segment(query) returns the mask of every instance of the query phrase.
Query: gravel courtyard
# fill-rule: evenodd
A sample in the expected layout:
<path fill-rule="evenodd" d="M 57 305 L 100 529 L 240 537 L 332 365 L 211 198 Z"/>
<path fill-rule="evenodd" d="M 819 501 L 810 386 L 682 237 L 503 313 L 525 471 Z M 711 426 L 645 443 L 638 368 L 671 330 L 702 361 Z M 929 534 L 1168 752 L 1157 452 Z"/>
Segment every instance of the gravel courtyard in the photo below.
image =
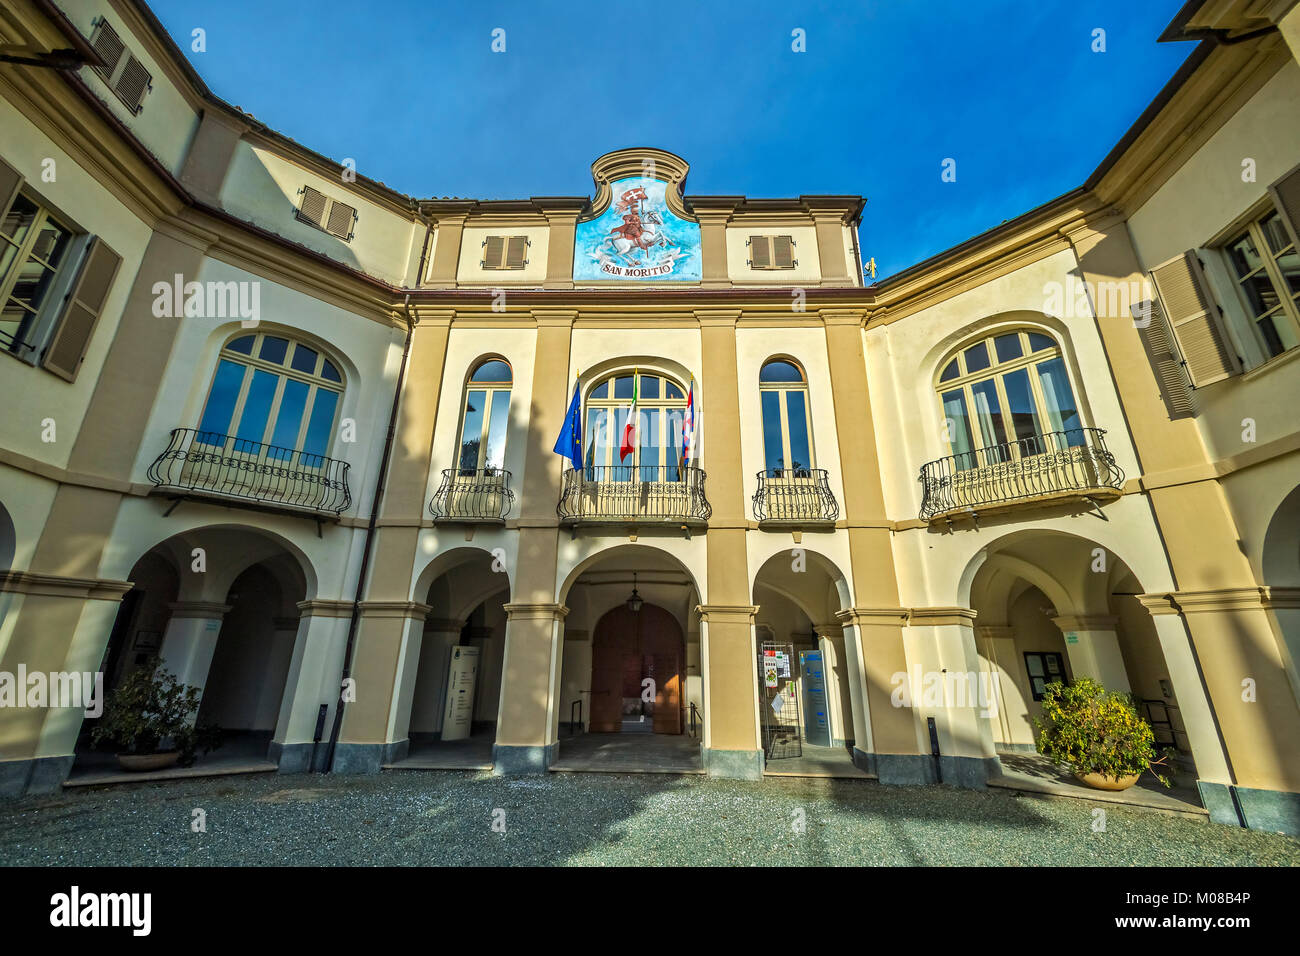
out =
<path fill-rule="evenodd" d="M 760 783 L 663 775 L 555 774 L 504 779 L 485 773 L 400 771 L 365 777 L 252 775 L 104 788 L 0 804 L 0 863 L 7 865 L 636 865 L 1023 865 L 1300 865 L 1300 840 L 1126 807 L 1106 806 L 1104 832 L 1094 832 L 1093 803 L 1019 796 L 1006 792 L 880 786 L 872 782 L 770 777 Z M 192 831 L 195 809 L 204 811 L 207 832 Z"/>

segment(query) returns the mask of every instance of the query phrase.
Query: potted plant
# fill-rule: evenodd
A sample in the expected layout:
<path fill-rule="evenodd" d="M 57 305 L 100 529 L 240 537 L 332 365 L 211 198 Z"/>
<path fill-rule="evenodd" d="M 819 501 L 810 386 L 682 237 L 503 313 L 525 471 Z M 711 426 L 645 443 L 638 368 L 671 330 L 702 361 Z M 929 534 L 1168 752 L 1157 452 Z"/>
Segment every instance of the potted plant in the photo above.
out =
<path fill-rule="evenodd" d="M 1122 791 L 1134 785 L 1144 771 L 1149 770 L 1166 788 L 1171 785 L 1169 777 L 1153 768 L 1168 768 L 1174 754 L 1169 749 L 1157 751 L 1153 732 L 1129 695 L 1107 690 L 1092 678 L 1081 678 L 1068 685 L 1058 681 L 1047 685 L 1042 705 L 1044 715 L 1034 721 L 1040 733 L 1036 749 L 1056 764 L 1068 768 L 1081 782 L 1098 789 Z"/>
<path fill-rule="evenodd" d="M 106 699 L 104 714 L 92 731 L 91 740 L 97 745 L 107 740 L 124 749 L 116 754 L 122 769 L 138 771 L 163 769 L 177 764 L 190 765 L 200 744 L 206 753 L 216 745 L 216 728 L 197 729 L 193 722 L 201 697 L 201 688 L 181 684 L 174 675 L 162 668 L 156 658 L 151 658 L 131 673 Z"/>

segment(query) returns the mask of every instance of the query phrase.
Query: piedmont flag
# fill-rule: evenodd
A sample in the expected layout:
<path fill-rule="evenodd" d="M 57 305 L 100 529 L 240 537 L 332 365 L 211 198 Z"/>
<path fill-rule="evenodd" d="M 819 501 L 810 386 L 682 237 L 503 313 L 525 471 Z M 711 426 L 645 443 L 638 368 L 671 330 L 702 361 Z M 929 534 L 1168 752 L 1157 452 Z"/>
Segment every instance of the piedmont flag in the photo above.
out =
<path fill-rule="evenodd" d="M 689 389 L 687 403 L 682 422 L 682 462 L 685 463 L 693 459 L 693 440 L 695 428 L 694 383 L 692 377 Z"/>
<path fill-rule="evenodd" d="M 639 369 L 634 370 L 632 403 L 629 409 L 626 423 L 624 427 L 620 447 L 620 462 L 633 452 L 638 414 L 637 407 L 639 392 Z"/>
<path fill-rule="evenodd" d="M 582 468 L 582 429 L 579 386 L 579 381 L 576 377 L 571 403 L 566 414 L 564 425 L 555 443 L 554 452 L 568 458 L 575 470 Z"/>

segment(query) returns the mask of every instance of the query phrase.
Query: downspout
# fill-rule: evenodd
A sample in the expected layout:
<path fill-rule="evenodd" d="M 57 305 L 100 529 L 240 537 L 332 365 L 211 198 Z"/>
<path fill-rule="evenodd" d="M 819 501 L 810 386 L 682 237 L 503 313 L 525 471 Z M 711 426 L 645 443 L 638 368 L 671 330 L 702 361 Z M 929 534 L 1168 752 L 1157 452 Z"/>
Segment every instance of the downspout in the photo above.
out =
<path fill-rule="evenodd" d="M 336 709 L 323 768 L 323 772 L 331 773 L 346 704 L 341 695 L 342 686 L 351 676 L 357 631 L 359 624 L 359 606 L 364 596 L 373 547 L 376 526 L 389 468 L 396 431 L 396 424 L 412 340 L 413 330 L 418 321 L 412 316 L 409 306 L 410 296 L 407 292 L 403 305 L 407 321 L 407 328 L 402 357 L 392 402 L 387 432 L 369 518 L 355 595 L 352 606 L 344 655 L 344 667 L 340 684 L 340 696 Z"/>

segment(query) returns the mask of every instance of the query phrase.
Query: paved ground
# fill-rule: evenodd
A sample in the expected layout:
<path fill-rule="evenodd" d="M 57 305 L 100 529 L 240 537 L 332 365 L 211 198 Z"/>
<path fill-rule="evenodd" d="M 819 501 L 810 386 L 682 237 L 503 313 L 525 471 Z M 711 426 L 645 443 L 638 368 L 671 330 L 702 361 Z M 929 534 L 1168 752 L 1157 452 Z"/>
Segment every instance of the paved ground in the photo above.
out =
<path fill-rule="evenodd" d="M 1300 865 L 1300 841 L 1131 807 L 1105 807 L 1105 832 L 1093 832 L 1095 805 L 1082 801 L 1019 796 L 1010 792 L 881 786 L 871 781 L 777 778 L 746 782 L 668 775 L 554 774 L 506 779 L 482 773 L 393 771 L 365 777 L 266 774 L 69 791 L 55 797 L 0 804 L 0 863 L 12 865 L 231 865 L 720 864 L 1219 865 Z M 194 808 L 206 811 L 207 833 L 190 832 Z M 493 811 L 504 810 L 505 833 L 493 832 Z M 802 815 L 806 833 L 791 826 Z"/>

